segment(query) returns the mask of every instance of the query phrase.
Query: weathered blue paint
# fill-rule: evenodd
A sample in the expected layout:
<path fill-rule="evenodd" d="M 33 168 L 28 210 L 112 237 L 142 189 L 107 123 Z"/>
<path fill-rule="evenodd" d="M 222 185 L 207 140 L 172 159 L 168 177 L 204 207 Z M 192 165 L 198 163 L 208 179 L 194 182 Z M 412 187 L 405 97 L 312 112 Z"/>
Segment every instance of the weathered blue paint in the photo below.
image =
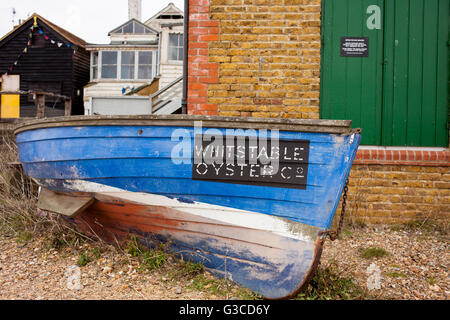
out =
<path fill-rule="evenodd" d="M 18 134 L 17 139 L 20 161 L 24 164 L 25 172 L 36 179 L 56 179 L 64 181 L 78 179 L 83 179 L 136 192 L 144 192 L 163 195 L 195 201 L 274 215 L 326 229 L 330 227 L 345 181 L 348 175 L 360 141 L 360 136 L 356 134 L 350 144 L 351 135 L 340 135 L 316 133 L 288 132 L 280 131 L 280 139 L 299 139 L 310 140 L 310 154 L 308 176 L 308 184 L 306 190 L 279 188 L 264 186 L 231 184 L 216 182 L 192 180 L 192 164 L 174 164 L 170 157 L 173 148 L 180 141 L 171 141 L 172 132 L 180 127 L 104 127 L 72 127 L 37 129 Z M 193 128 L 185 127 L 186 132 L 193 136 Z M 185 158 L 192 159 L 193 144 L 191 140 L 191 153 Z M 220 129 L 224 134 L 226 130 Z"/>
<path fill-rule="evenodd" d="M 283 239 L 284 244 L 283 256 L 290 262 L 280 270 L 279 266 L 274 263 L 267 263 L 267 256 L 258 256 L 249 251 L 238 252 L 232 249 L 224 243 L 219 244 L 216 238 L 212 237 L 208 238 L 200 238 L 188 243 L 181 241 L 171 241 L 171 238 L 160 236 L 156 237 L 152 234 L 133 233 L 138 235 L 140 239 L 144 239 L 145 245 L 151 246 L 156 242 L 169 243 L 169 249 L 173 252 L 179 252 L 185 260 L 201 263 L 207 267 L 209 271 L 218 276 L 232 280 L 263 295 L 267 298 L 277 298 L 289 296 L 293 292 L 299 287 L 299 279 L 304 279 L 310 269 L 315 257 L 314 244 L 304 241 L 300 241 L 292 239 Z M 253 275 L 256 273 L 266 275 L 265 279 L 259 279 Z M 150 239 L 150 241 L 145 242 L 145 239 Z M 196 251 L 191 249 L 196 247 Z M 213 247 L 210 243 L 214 243 Z"/>

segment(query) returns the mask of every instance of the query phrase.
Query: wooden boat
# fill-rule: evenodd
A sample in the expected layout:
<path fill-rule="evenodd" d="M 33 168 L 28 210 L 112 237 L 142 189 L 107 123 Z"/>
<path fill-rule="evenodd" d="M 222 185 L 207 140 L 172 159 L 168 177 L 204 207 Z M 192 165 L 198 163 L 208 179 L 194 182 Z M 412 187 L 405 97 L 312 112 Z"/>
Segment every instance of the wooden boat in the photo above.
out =
<path fill-rule="evenodd" d="M 277 299 L 294 295 L 308 282 L 319 261 L 324 240 L 322 232 L 328 230 L 331 224 L 360 142 L 360 131 L 349 128 L 352 121 L 312 120 L 294 120 L 173 115 L 169 116 L 96 116 L 64 117 L 32 121 L 18 126 L 15 131 L 20 160 L 26 173 L 41 185 L 39 204 L 40 209 L 65 215 L 86 232 L 97 235 L 111 241 L 128 239 L 130 234 L 137 236 L 144 244 L 150 245 L 163 240 L 171 250 L 190 260 L 203 263 L 208 270 L 217 275 L 228 278 L 268 298 Z"/>

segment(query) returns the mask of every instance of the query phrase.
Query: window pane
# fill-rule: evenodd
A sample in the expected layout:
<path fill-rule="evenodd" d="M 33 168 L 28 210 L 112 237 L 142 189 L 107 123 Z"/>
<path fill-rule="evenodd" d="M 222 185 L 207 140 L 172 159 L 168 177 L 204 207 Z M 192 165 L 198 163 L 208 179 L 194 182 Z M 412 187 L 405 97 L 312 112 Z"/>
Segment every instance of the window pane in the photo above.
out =
<path fill-rule="evenodd" d="M 169 37 L 169 46 L 168 59 L 171 60 L 183 60 L 183 34 L 170 34 Z"/>
<path fill-rule="evenodd" d="M 177 46 L 178 42 L 178 35 L 176 34 L 169 34 L 169 46 L 172 47 L 173 47 Z"/>
<path fill-rule="evenodd" d="M 169 48 L 169 60 L 176 60 L 176 52 L 173 48 Z"/>
<path fill-rule="evenodd" d="M 96 66 L 92 68 L 92 78 L 94 79 L 98 79 L 98 66 L 97 68 Z"/>
<path fill-rule="evenodd" d="M 107 66 L 103 65 L 102 68 L 102 78 L 109 79 L 116 79 L 117 77 L 117 66 L 115 65 L 111 66 Z"/>
<path fill-rule="evenodd" d="M 121 52 L 121 61 L 122 65 L 134 65 L 135 59 L 135 52 L 133 51 L 125 51 Z"/>
<path fill-rule="evenodd" d="M 139 66 L 138 71 L 139 75 L 138 78 L 141 79 L 151 79 L 152 77 L 152 67 L 150 66 Z"/>
<path fill-rule="evenodd" d="M 113 65 L 111 64 L 117 65 L 117 52 L 115 51 L 105 51 L 103 52 L 102 53 L 102 64 L 105 65 Z"/>
<path fill-rule="evenodd" d="M 102 54 L 102 78 L 111 79 L 117 78 L 117 52 L 115 51 L 103 51 Z"/>
<path fill-rule="evenodd" d="M 139 52 L 139 65 L 148 64 L 152 64 L 152 51 L 142 51 L 144 52 Z"/>
<path fill-rule="evenodd" d="M 123 33 L 133 33 L 133 23 L 129 23 L 129 24 L 123 27 Z"/>
<path fill-rule="evenodd" d="M 121 79 L 134 79 L 134 75 L 135 57 L 135 52 L 133 51 L 125 51 L 121 52 Z"/>
<path fill-rule="evenodd" d="M 133 31 L 137 34 L 143 34 L 144 32 L 144 28 L 143 26 L 136 23 L 135 26 L 135 31 Z"/>
<path fill-rule="evenodd" d="M 122 66 L 121 69 L 121 79 L 134 79 L 134 65 L 132 66 Z"/>
<path fill-rule="evenodd" d="M 151 79 L 152 77 L 153 52 L 151 51 L 141 51 L 143 52 L 139 52 L 139 56 L 138 77 L 140 79 Z"/>
<path fill-rule="evenodd" d="M 98 57 L 99 53 L 97 52 L 93 52 L 93 65 L 98 65 Z"/>

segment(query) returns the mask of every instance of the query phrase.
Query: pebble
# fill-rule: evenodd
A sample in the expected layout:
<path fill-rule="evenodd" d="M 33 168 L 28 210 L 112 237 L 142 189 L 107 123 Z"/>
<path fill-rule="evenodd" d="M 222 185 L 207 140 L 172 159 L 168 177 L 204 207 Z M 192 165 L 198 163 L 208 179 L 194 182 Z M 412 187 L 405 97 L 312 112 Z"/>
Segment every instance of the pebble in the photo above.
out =
<path fill-rule="evenodd" d="M 104 274 L 108 274 L 112 272 L 112 268 L 108 266 L 106 267 L 104 267 L 102 271 Z"/>
<path fill-rule="evenodd" d="M 430 289 L 434 291 L 438 291 L 437 292 L 441 290 L 441 288 L 439 286 L 435 285 L 431 286 L 430 285 Z"/>

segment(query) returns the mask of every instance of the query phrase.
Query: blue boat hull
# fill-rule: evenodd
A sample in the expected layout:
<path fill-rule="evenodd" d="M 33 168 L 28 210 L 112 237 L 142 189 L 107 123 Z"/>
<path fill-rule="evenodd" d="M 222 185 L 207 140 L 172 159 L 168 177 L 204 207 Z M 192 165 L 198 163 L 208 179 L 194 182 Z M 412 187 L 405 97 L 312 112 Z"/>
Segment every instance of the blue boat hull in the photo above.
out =
<path fill-rule="evenodd" d="M 17 132 L 19 157 L 27 174 L 37 180 L 46 189 L 76 197 L 90 195 L 98 201 L 74 219 L 87 231 L 100 220 L 105 234 L 126 236 L 131 232 L 145 241 L 155 240 L 168 242 L 171 249 L 194 261 L 202 262 L 212 272 L 231 279 L 269 298 L 280 298 L 290 296 L 296 292 L 306 283 L 319 259 L 323 240 L 319 234 L 330 227 L 360 141 L 360 135 L 354 132 L 342 133 L 325 133 L 281 130 L 275 134 L 282 144 L 278 148 L 279 154 L 285 147 L 284 162 L 280 165 L 278 176 L 261 176 L 263 165 L 211 165 L 194 163 L 199 130 L 189 125 L 153 125 L 150 119 L 147 124 L 105 125 L 84 124 L 42 127 L 37 126 L 25 127 Z M 258 131 L 234 131 L 233 135 L 258 136 Z M 216 127 L 214 133 L 230 136 L 227 128 Z M 204 127 L 199 133 L 206 135 L 211 127 Z M 268 140 L 275 137 L 274 132 L 267 132 Z M 300 146 L 289 153 L 291 146 Z M 305 152 L 301 158 L 299 149 Z M 293 179 L 297 173 L 297 185 Z"/>

